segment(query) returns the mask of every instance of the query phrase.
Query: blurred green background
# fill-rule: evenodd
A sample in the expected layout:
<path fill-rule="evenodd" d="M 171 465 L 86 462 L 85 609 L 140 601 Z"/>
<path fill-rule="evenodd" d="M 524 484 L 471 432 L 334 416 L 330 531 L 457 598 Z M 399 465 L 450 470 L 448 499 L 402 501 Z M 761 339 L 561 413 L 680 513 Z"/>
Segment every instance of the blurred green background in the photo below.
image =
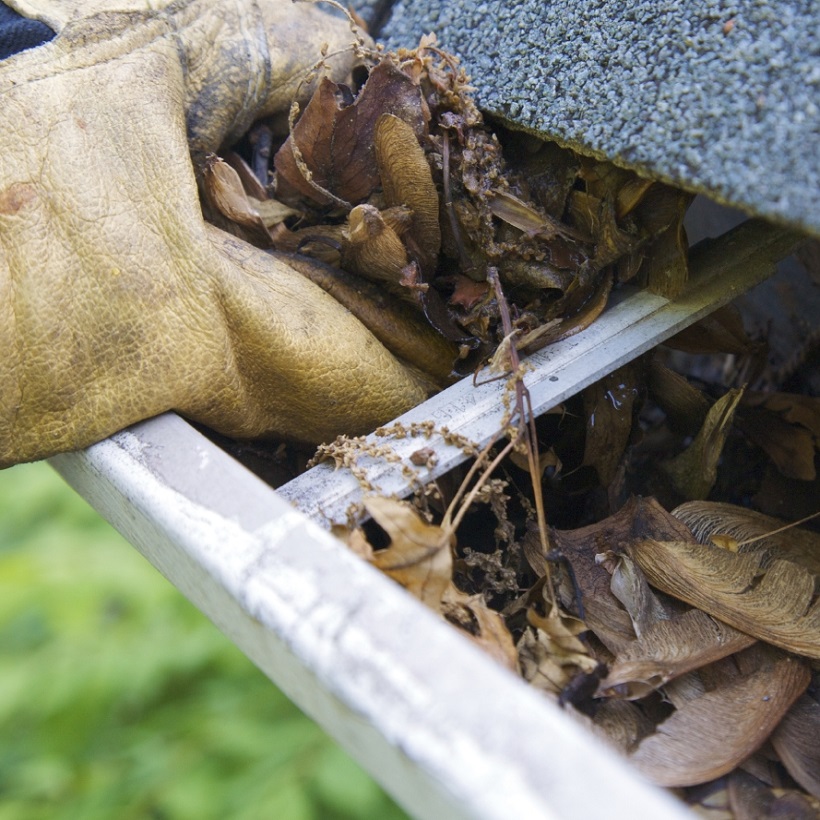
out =
<path fill-rule="evenodd" d="M 253 665 L 43 462 L 0 471 L 0 820 L 96 820 L 150 818 L 154 820 L 238 820 L 266 818 L 281 820 L 406 817 L 376 784 L 312 722 L 299 712 Z"/>

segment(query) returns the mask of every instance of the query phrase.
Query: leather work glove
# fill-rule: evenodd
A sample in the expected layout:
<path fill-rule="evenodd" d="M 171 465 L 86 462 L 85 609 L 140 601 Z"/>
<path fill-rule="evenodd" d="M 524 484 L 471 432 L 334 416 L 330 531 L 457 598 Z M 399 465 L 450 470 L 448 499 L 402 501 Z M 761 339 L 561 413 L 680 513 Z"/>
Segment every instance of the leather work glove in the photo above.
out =
<path fill-rule="evenodd" d="M 90 445 L 127 425 L 171 409 L 233 438 L 277 436 L 316 443 L 342 433 L 363 433 L 425 399 L 424 389 L 358 320 L 285 262 L 203 222 L 192 160 L 242 135 L 255 118 L 287 110 L 301 80 L 326 43 L 331 54 L 353 42 L 348 25 L 313 6 L 282 0 L 191 0 L 171 4 L 160 0 L 15 0 L 8 3 L 23 16 L 44 21 L 58 33 L 53 41 L 0 62 L 0 350 L 0 467 Z M 349 51 L 332 61 L 336 81 L 345 78 L 354 63 Z"/>

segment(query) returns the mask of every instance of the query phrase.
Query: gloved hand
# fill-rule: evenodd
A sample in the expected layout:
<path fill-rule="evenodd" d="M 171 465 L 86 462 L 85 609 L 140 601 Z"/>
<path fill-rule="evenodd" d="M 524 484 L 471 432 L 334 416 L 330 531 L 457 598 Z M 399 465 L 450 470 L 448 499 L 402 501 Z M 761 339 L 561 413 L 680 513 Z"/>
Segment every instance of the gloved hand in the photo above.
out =
<path fill-rule="evenodd" d="M 0 62 L 0 374 L 0 467 L 86 446 L 129 424 L 172 408 L 231 437 L 257 437 L 275 434 L 314 443 L 344 432 L 362 433 L 424 399 L 420 384 L 351 314 L 285 263 L 203 222 L 191 156 L 200 156 L 243 133 L 256 117 L 287 110 L 307 67 L 316 61 L 325 42 L 331 53 L 353 41 L 348 25 L 309 5 L 282 0 L 192 0 L 174 3 L 125 0 L 15 0 L 11 5 L 24 16 L 43 20 L 59 33 L 53 41 Z M 353 57 L 333 59 L 337 81 L 349 73 Z"/>

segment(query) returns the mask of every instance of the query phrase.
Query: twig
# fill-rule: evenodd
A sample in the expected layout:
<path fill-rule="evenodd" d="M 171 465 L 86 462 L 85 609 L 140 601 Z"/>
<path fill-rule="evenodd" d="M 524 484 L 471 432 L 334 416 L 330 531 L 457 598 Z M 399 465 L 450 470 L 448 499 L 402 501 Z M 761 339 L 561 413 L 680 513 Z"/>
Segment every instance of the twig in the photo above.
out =
<path fill-rule="evenodd" d="M 516 408 L 518 416 L 519 437 L 526 445 L 528 463 L 533 489 L 533 494 L 542 553 L 546 557 L 550 552 L 550 547 L 540 479 L 540 472 L 538 468 L 537 436 L 530 394 L 523 381 L 519 354 L 514 344 L 509 346 L 510 363 L 516 390 Z M 512 324 L 508 305 L 502 289 L 497 269 L 489 267 L 487 277 L 495 292 L 505 337 L 509 337 L 513 332 Z M 554 591 L 551 583 L 549 565 L 545 564 L 547 585 L 554 605 Z"/>

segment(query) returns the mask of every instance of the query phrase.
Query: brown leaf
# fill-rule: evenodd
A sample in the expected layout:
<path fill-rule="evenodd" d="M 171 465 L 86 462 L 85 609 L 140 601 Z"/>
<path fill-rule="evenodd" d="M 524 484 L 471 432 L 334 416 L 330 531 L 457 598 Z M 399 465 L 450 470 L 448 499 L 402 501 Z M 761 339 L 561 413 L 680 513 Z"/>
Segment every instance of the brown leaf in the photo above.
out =
<path fill-rule="evenodd" d="M 816 479 L 815 456 L 820 445 L 820 398 L 781 393 L 759 394 L 746 395 L 735 423 L 747 437 L 764 450 L 781 473 L 787 477 L 810 481 Z"/>
<path fill-rule="evenodd" d="M 705 498 L 711 490 L 717 477 L 717 468 L 723 448 L 735 411 L 743 393 L 742 389 L 729 391 L 710 408 L 703 425 L 689 447 L 677 456 L 661 464 L 662 469 L 669 477 L 676 491 L 687 499 L 698 499 Z"/>
<path fill-rule="evenodd" d="M 791 776 L 807 791 L 815 797 L 820 798 L 820 704 L 812 697 L 804 694 L 792 707 L 783 719 L 772 736 L 771 740 L 775 750 Z"/>
<path fill-rule="evenodd" d="M 641 250 L 644 256 L 640 271 L 646 278 L 647 288 L 652 292 L 671 299 L 682 293 L 688 281 L 688 245 L 686 233 L 683 227 L 683 219 L 687 209 L 693 198 L 692 194 L 664 186 L 657 186 L 656 191 L 665 188 L 674 216 L 670 225 L 654 235 Z"/>
<path fill-rule="evenodd" d="M 457 346 L 437 332 L 421 314 L 403 300 L 397 300 L 377 285 L 347 272 L 298 255 L 287 257 L 288 264 L 318 285 L 355 315 L 385 347 L 398 356 L 428 374 L 440 385 L 449 381 L 459 354 Z"/>
<path fill-rule="evenodd" d="M 346 269 L 363 276 L 373 281 L 384 283 L 395 292 L 404 292 L 409 300 L 416 302 L 415 296 L 399 285 L 403 271 L 409 262 L 405 246 L 397 233 L 388 225 L 380 211 L 372 205 L 364 204 L 353 208 L 349 215 L 345 236 L 347 241 L 342 256 L 342 266 Z"/>
<path fill-rule="evenodd" d="M 444 595 L 442 612 L 445 618 L 461 627 L 477 645 L 505 667 L 518 674 L 519 669 L 518 654 L 515 644 L 502 616 L 497 612 L 489 608 L 481 595 L 469 595 L 459 590 L 451 583 Z"/>
<path fill-rule="evenodd" d="M 528 354 L 536 351 L 547 345 L 572 336 L 588 327 L 603 311 L 607 304 L 612 287 L 613 279 L 611 275 L 605 275 L 601 278 L 596 290 L 577 313 L 567 318 L 549 322 L 521 337 L 517 342 L 517 348 L 521 351 Z"/>
<path fill-rule="evenodd" d="M 607 551 L 596 556 L 596 561 L 606 568 L 611 574 L 610 589 L 630 615 L 636 636 L 640 639 L 647 629 L 657 622 L 668 619 L 670 614 L 651 589 L 643 573 L 628 555 Z"/>
<path fill-rule="evenodd" d="M 815 800 L 794 789 L 774 789 L 744 771 L 739 770 L 732 773 L 729 778 L 728 794 L 734 820 L 761 820 L 783 818 L 790 820 L 816 820 L 820 811 L 820 801 Z"/>
<path fill-rule="evenodd" d="M 416 510 L 409 503 L 383 497 L 373 496 L 364 500 L 365 507 L 372 517 L 390 536 L 391 542 L 389 548 L 374 552 L 372 564 L 384 572 L 434 611 L 441 612 L 444 594 L 450 584 L 452 575 L 452 535 L 424 521 Z"/>
<path fill-rule="evenodd" d="M 355 101 L 351 101 L 349 90 L 325 78 L 320 83 L 295 126 L 291 135 L 277 153 L 274 160 L 277 176 L 277 198 L 304 196 L 321 205 L 329 204 L 330 200 L 306 181 L 292 149 L 295 142 L 315 183 L 347 202 L 356 203 L 366 199 L 378 184 L 378 172 L 374 147 L 374 138 L 377 120 L 384 112 L 399 116 L 418 137 L 425 132 L 426 124 L 419 87 L 386 56 L 372 71 Z"/>
<path fill-rule="evenodd" d="M 820 660 L 820 600 L 814 600 L 816 578 L 800 566 L 781 559 L 772 559 L 764 549 L 745 553 L 731 553 L 716 547 L 690 543 L 643 540 L 629 544 L 626 551 L 635 559 L 653 586 L 698 608 L 748 634 L 798 654 Z"/>
<path fill-rule="evenodd" d="M 688 529 L 670 515 L 653 499 L 633 498 L 615 514 L 598 523 L 574 530 L 550 530 L 550 543 L 569 560 L 583 599 L 586 624 L 609 649 L 616 653 L 634 641 L 634 632 L 629 616 L 611 592 L 609 573 L 594 560 L 596 555 L 609 549 L 618 548 L 638 538 L 653 537 L 681 539 L 692 538 Z M 561 594 L 565 606 L 571 606 L 574 593 L 571 585 L 562 585 Z"/>
<path fill-rule="evenodd" d="M 613 480 L 630 438 L 633 424 L 633 405 L 638 394 L 636 365 L 628 364 L 586 388 L 582 394 L 585 414 L 587 421 L 583 460 L 582 464 L 594 467 L 604 488 Z"/>
<path fill-rule="evenodd" d="M 558 236 L 573 238 L 583 241 L 588 240 L 587 236 L 543 212 L 530 203 L 526 202 L 507 191 L 494 188 L 489 194 L 489 205 L 491 213 L 495 216 L 530 236 L 548 240 Z"/>
<path fill-rule="evenodd" d="M 208 200 L 223 216 L 251 232 L 269 239 L 266 225 L 246 193 L 239 175 L 234 168 L 212 153 L 206 157 L 203 169 L 203 180 L 205 193 Z"/>
<path fill-rule="evenodd" d="M 741 315 L 736 307 L 730 304 L 714 311 L 707 316 L 671 337 L 664 344 L 671 348 L 692 354 L 715 354 L 719 353 L 741 355 L 756 351 L 759 345 L 751 340 L 746 332 Z"/>
<path fill-rule="evenodd" d="M 736 656 L 743 672 L 735 677 L 718 675 L 715 686 L 701 696 L 685 704 L 658 726 L 656 733 L 644 739 L 629 760 L 655 784 L 666 786 L 684 786 L 707 782 L 731 771 L 765 741 L 794 701 L 799 697 L 809 683 L 810 675 L 805 665 L 796 659 L 771 648 L 757 645 Z"/>
<path fill-rule="evenodd" d="M 598 661 L 590 655 L 588 647 L 577 637 L 588 629 L 583 622 L 569 616 L 562 615 L 554 607 L 547 616 L 540 615 L 533 609 L 528 609 L 527 618 L 532 629 L 525 631 L 518 644 L 518 651 L 523 677 L 537 688 L 557 695 L 568 685 L 579 672 L 591 673 L 598 667 Z"/>
<path fill-rule="evenodd" d="M 412 212 L 411 224 L 405 237 L 409 249 L 420 265 L 423 280 L 427 281 L 435 270 L 437 257 L 441 244 L 441 233 L 439 225 L 439 198 L 428 162 L 414 129 L 400 118 L 391 114 L 384 114 L 378 119 L 375 130 L 375 148 L 377 164 L 387 206 L 405 206 Z"/>
<path fill-rule="evenodd" d="M 454 290 L 448 301 L 450 305 L 463 307 L 468 310 L 474 307 L 489 296 L 489 285 L 486 281 L 482 282 L 476 282 L 468 277 L 461 274 L 457 274 L 452 278 L 455 285 Z"/>
<path fill-rule="evenodd" d="M 693 436 L 702 426 L 710 407 L 710 402 L 703 393 L 690 383 L 686 378 L 667 367 L 654 357 L 649 366 L 649 388 L 655 401 L 664 412 L 670 427 L 677 432 Z"/>

